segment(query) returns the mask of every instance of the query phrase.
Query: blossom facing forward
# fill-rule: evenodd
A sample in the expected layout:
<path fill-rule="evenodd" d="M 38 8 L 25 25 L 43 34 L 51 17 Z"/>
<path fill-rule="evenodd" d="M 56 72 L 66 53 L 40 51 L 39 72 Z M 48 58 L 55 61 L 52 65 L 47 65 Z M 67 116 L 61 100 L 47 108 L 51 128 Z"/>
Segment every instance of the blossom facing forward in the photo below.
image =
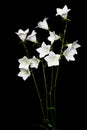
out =
<path fill-rule="evenodd" d="M 28 69 L 30 64 L 31 64 L 31 60 L 29 59 L 25 56 L 24 57 L 19 59 L 18 61 L 20 64 L 19 63 L 19 68 L 22 68 L 27 70 Z"/>
<path fill-rule="evenodd" d="M 61 9 L 62 8 L 57 8 L 56 11 L 57 11 L 56 16 L 60 15 L 63 19 L 67 19 L 68 13 L 71 9 L 68 9 L 67 5 L 66 5 Z"/>
<path fill-rule="evenodd" d="M 56 54 L 52 51 L 50 51 L 48 57 L 47 55 L 44 59 L 47 61 L 48 67 L 54 66 L 58 66 L 59 65 L 59 61 L 60 55 L 58 54 Z"/>
<path fill-rule="evenodd" d="M 18 74 L 19 77 L 23 77 L 21 78 L 25 81 L 30 75 L 30 73 L 29 69 L 27 69 L 21 68 L 19 73 Z"/>
<path fill-rule="evenodd" d="M 35 50 L 39 53 L 39 57 L 42 58 L 48 54 L 49 54 L 50 49 L 51 45 L 46 45 L 44 41 L 41 46 L 42 47 L 40 47 Z"/>
<path fill-rule="evenodd" d="M 21 29 L 19 29 L 18 32 L 15 32 L 22 41 L 25 41 L 28 33 L 29 31 L 29 29 L 27 29 L 24 31 Z"/>
<path fill-rule="evenodd" d="M 37 42 L 36 34 L 37 34 L 34 29 L 31 34 L 27 36 L 26 40 L 28 40 L 32 42 Z"/>
<path fill-rule="evenodd" d="M 33 57 L 31 60 L 30 68 L 36 68 L 37 70 L 40 60 L 34 56 Z"/>
<path fill-rule="evenodd" d="M 75 61 L 74 55 L 77 54 L 77 50 L 76 49 L 80 47 L 82 47 L 77 43 L 78 41 L 77 39 L 76 41 L 67 45 L 68 47 L 64 52 L 63 54 L 65 57 L 67 61 Z"/>
<path fill-rule="evenodd" d="M 37 27 L 43 29 L 48 30 L 49 29 L 47 21 L 48 18 L 44 18 L 43 21 L 38 22 L 38 23 Z"/>
<path fill-rule="evenodd" d="M 55 43 L 53 42 L 60 39 L 60 36 L 56 35 L 54 30 L 53 32 L 49 31 L 50 37 L 49 35 L 48 39 L 51 43 L 51 44 Z"/>

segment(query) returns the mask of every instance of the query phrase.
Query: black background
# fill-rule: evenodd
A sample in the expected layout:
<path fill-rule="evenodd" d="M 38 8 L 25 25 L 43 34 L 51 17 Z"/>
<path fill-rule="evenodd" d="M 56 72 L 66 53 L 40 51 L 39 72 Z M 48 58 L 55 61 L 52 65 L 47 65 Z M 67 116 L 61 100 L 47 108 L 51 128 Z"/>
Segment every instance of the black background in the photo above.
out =
<path fill-rule="evenodd" d="M 37 95 L 32 83 L 32 79 L 31 77 L 25 82 L 20 78 L 16 77 L 19 71 L 18 66 L 18 60 L 19 58 L 24 56 L 25 53 L 24 50 L 20 44 L 18 44 L 19 39 L 18 38 L 15 34 L 16 31 L 20 28 L 24 30 L 28 28 L 31 30 L 37 25 L 37 22 L 41 21 L 44 17 L 48 17 L 52 20 L 49 24 L 53 23 L 56 19 L 52 19 L 56 13 L 56 8 L 58 7 L 62 8 L 65 4 L 71 9 L 70 15 L 71 23 L 69 23 L 68 37 L 69 41 L 73 42 L 73 41 L 78 39 L 80 44 L 81 44 L 81 48 L 78 49 L 78 54 L 76 57 L 76 61 L 74 62 L 70 62 L 68 63 L 65 59 L 61 62 L 59 74 L 60 74 L 57 91 L 57 103 L 58 101 L 57 108 L 57 113 L 58 127 L 62 130 L 69 129 L 73 129 L 82 128 L 86 123 L 85 124 L 86 112 L 86 97 L 87 99 L 86 93 L 87 81 L 86 83 L 87 62 L 87 57 L 86 59 L 87 53 L 87 31 L 86 33 L 87 27 L 86 3 L 84 0 L 78 2 L 70 0 L 47 0 L 39 1 L 31 0 L 33 1 L 28 1 L 24 0 L 26 1 L 11 1 L 7 3 L 3 3 L 1 13 L 1 26 L 2 30 L 1 33 L 2 35 L 1 40 L 2 38 L 1 45 L 1 65 L 2 63 L 1 72 L 2 70 L 1 78 L 2 76 L 1 83 L 1 106 L 2 110 L 1 112 L 1 116 L 3 127 L 4 128 L 5 127 L 11 129 L 18 128 L 31 129 L 29 128 L 34 129 L 33 127 L 33 123 L 38 122 L 40 121 L 41 116 L 39 104 Z M 57 32 L 58 26 L 58 24 L 54 27 Z M 42 82 L 40 76 L 38 75 L 40 82 Z"/>

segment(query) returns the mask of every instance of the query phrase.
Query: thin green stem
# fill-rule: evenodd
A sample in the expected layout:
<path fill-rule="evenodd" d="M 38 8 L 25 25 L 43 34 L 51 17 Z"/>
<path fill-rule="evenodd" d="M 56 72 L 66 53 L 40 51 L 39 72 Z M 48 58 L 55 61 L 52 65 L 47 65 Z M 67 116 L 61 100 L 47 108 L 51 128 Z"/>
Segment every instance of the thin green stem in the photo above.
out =
<path fill-rule="evenodd" d="M 59 67 L 58 65 L 56 72 L 55 80 L 54 85 L 54 129 L 56 130 L 56 90 L 57 86 L 56 88 L 57 82 L 57 80 Z"/>
<path fill-rule="evenodd" d="M 51 69 L 51 84 L 49 93 L 50 99 L 50 107 L 53 107 L 52 96 L 53 84 L 53 66 Z M 52 125 L 53 127 L 53 110 L 51 110 L 51 115 Z"/>
<path fill-rule="evenodd" d="M 36 82 L 35 77 L 32 71 L 32 75 L 36 89 L 40 103 L 41 108 L 44 120 L 45 118 L 45 116 L 43 106 L 42 101 L 38 87 Z"/>
<path fill-rule="evenodd" d="M 64 33 L 61 41 L 62 43 L 61 49 L 60 52 L 60 59 L 61 59 L 63 52 L 64 45 L 65 41 L 65 37 L 67 28 L 67 19 L 66 21 L 65 28 L 64 29 Z"/>
<path fill-rule="evenodd" d="M 29 57 L 29 55 L 28 50 L 26 46 L 26 42 L 23 42 L 23 45 L 27 56 Z"/>
<path fill-rule="evenodd" d="M 54 109 L 55 107 L 54 112 L 54 129 L 56 130 L 56 93 L 57 81 L 58 75 L 59 67 L 58 65 L 55 78 L 54 87 Z M 62 44 L 60 52 L 60 56 L 59 63 L 60 61 L 60 60 L 63 54 L 63 50 L 65 41 L 65 37 L 67 28 L 67 19 L 66 21 L 64 30 L 64 34 L 62 40 Z"/>
<path fill-rule="evenodd" d="M 43 71 L 44 81 L 46 93 L 46 117 L 48 120 L 48 91 L 46 79 L 45 71 L 45 67 L 42 61 L 42 65 Z"/>

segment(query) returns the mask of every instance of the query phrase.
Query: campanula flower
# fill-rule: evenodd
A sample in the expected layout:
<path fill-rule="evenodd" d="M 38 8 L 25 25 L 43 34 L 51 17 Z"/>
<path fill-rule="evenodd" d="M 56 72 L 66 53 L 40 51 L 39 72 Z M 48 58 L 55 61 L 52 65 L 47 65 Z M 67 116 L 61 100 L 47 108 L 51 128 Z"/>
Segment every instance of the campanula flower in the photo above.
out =
<path fill-rule="evenodd" d="M 18 61 L 20 64 L 19 63 L 19 68 L 28 69 L 31 62 L 30 58 L 29 60 L 25 55 L 24 57 L 19 59 Z"/>
<path fill-rule="evenodd" d="M 35 50 L 39 53 L 39 57 L 42 58 L 48 54 L 49 54 L 50 49 L 51 45 L 46 45 L 44 41 L 41 46 L 42 47 L 40 47 Z"/>
<path fill-rule="evenodd" d="M 50 37 L 49 35 L 48 39 L 51 43 L 51 44 L 55 43 L 53 42 L 57 40 L 60 39 L 60 36 L 56 35 L 54 30 L 53 32 L 49 31 Z"/>
<path fill-rule="evenodd" d="M 47 30 L 49 29 L 47 21 L 48 18 L 44 18 L 43 21 L 38 22 L 38 23 L 37 27 L 40 28 Z"/>
<path fill-rule="evenodd" d="M 81 46 L 77 43 L 78 41 L 76 39 L 76 41 L 67 45 L 68 47 L 64 52 L 63 54 L 65 57 L 67 61 L 75 61 L 74 55 L 77 54 L 77 50 L 75 50 Z"/>
<path fill-rule="evenodd" d="M 68 9 L 67 5 L 66 5 L 61 9 L 62 8 L 57 8 L 56 11 L 57 11 L 56 16 L 60 15 L 62 18 L 67 19 L 68 12 L 72 9 Z"/>
<path fill-rule="evenodd" d="M 24 31 L 21 29 L 19 29 L 18 32 L 15 32 L 19 37 L 22 41 L 25 41 L 27 35 L 29 31 L 29 29 L 27 29 Z"/>
<path fill-rule="evenodd" d="M 48 67 L 54 66 L 58 66 L 59 65 L 59 61 L 60 55 L 58 54 L 56 54 L 52 51 L 50 51 L 48 57 L 47 55 L 44 59 L 47 61 Z"/>
<path fill-rule="evenodd" d="M 32 68 L 36 68 L 37 70 L 40 60 L 34 56 L 33 57 L 31 60 L 30 67 Z"/>
<path fill-rule="evenodd" d="M 30 76 L 30 72 L 29 69 L 25 69 L 21 68 L 19 73 L 18 74 L 19 77 L 22 77 L 23 80 L 25 80 Z"/>

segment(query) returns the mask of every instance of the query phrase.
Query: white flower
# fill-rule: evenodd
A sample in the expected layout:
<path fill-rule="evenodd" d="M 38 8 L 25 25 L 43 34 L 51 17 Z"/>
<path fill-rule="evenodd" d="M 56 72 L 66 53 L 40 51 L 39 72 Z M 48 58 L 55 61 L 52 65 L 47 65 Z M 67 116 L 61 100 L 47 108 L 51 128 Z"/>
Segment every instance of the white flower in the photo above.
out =
<path fill-rule="evenodd" d="M 37 48 L 36 51 L 41 54 L 38 56 L 41 58 L 47 55 L 48 54 L 49 54 L 50 49 L 51 45 L 46 45 L 44 41 L 41 46 L 42 47 Z"/>
<path fill-rule="evenodd" d="M 37 42 L 36 35 L 37 34 L 34 29 L 31 34 L 29 36 L 28 35 L 26 39 L 32 42 Z"/>
<path fill-rule="evenodd" d="M 30 76 L 30 72 L 28 68 L 27 70 L 22 68 L 21 67 L 19 74 L 18 72 L 18 76 L 23 78 L 23 80 L 25 80 Z"/>
<path fill-rule="evenodd" d="M 38 23 L 37 27 L 47 30 L 49 29 L 47 21 L 47 18 L 44 18 L 43 21 L 38 22 Z"/>
<path fill-rule="evenodd" d="M 75 50 L 81 46 L 77 43 L 78 41 L 77 40 L 71 44 L 66 45 L 69 47 L 64 51 L 63 55 L 65 56 L 65 57 L 67 61 L 75 61 L 74 55 L 77 54 L 77 50 Z"/>
<path fill-rule="evenodd" d="M 72 9 L 68 9 L 67 5 L 66 5 L 62 8 L 64 9 L 58 8 L 56 9 L 57 13 L 56 12 L 56 16 L 60 15 L 62 18 L 66 19 L 68 14 L 68 12 Z"/>
<path fill-rule="evenodd" d="M 61 38 L 59 37 L 61 36 L 56 35 L 54 30 L 52 33 L 51 31 L 49 32 L 50 36 L 48 38 L 49 42 L 50 40 L 52 45 L 53 43 L 53 42 Z"/>
<path fill-rule="evenodd" d="M 50 51 L 49 55 L 44 58 L 47 62 L 49 67 L 54 66 L 55 66 L 59 65 L 59 61 L 60 55 L 58 54 L 53 53 L 55 52 Z"/>
<path fill-rule="evenodd" d="M 18 60 L 18 61 L 20 64 L 19 63 L 19 68 L 28 69 L 31 62 L 30 61 L 32 60 L 28 59 L 25 55 L 24 57 Z"/>
<path fill-rule="evenodd" d="M 69 49 L 71 48 L 67 48 L 64 52 L 63 54 L 65 57 L 67 61 L 75 61 L 74 55 L 78 53 L 77 52 L 76 49 L 71 49 L 73 48 Z"/>
<path fill-rule="evenodd" d="M 32 68 L 36 68 L 37 70 L 40 60 L 34 56 L 33 57 L 31 60 L 30 68 L 31 67 Z"/>
<path fill-rule="evenodd" d="M 29 31 L 29 29 L 27 29 L 24 31 L 21 29 L 19 29 L 18 32 L 15 32 L 23 42 L 25 40 L 27 35 Z"/>

